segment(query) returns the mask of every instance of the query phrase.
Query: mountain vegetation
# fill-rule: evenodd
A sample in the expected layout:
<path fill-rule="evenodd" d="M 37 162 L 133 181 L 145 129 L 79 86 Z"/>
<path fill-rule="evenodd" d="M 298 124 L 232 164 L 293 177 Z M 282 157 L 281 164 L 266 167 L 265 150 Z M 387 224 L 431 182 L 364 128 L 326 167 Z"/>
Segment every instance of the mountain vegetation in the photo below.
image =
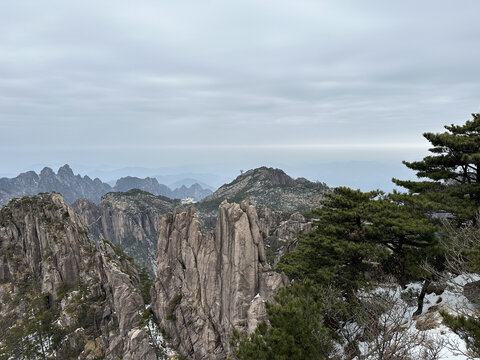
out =
<path fill-rule="evenodd" d="M 324 184 L 291 178 L 281 170 L 264 167 L 247 171 L 194 206 L 182 207 L 180 201 L 138 189 L 128 189 L 133 183 L 151 191 L 159 190 L 156 179 L 124 178 L 118 188 L 129 191 L 104 193 L 99 204 L 83 199 L 70 206 L 59 193 L 46 193 L 12 200 L 0 209 L 0 359 L 179 359 L 166 345 L 161 331 L 186 359 L 334 360 L 439 359 L 445 347 L 467 358 L 480 357 L 480 317 L 474 307 L 480 305 L 480 167 L 480 114 L 463 124 L 446 126 L 446 132 L 423 134 L 432 145 L 431 154 L 418 161 L 403 163 L 418 174 L 418 181 L 392 180 L 406 192 L 363 191 L 342 187 L 331 189 Z M 47 169 L 41 177 L 33 173 L 2 181 L 4 194 L 27 194 L 48 184 L 68 188 L 78 186 L 69 199 L 87 193 L 86 180 L 64 166 L 53 178 Z M 454 310 L 441 306 L 452 291 L 446 282 L 454 276 L 464 280 L 456 297 L 468 299 L 470 305 Z M 446 336 L 433 339 L 426 332 L 442 322 L 440 335 L 453 334 L 465 344 L 463 348 Z M 426 301 L 437 295 L 435 304 Z"/>
<path fill-rule="evenodd" d="M 93 359 L 97 358 L 152 359 L 162 358 L 165 348 L 154 316 L 142 316 L 150 299 L 150 289 L 152 282 L 122 250 L 106 240 L 95 243 L 89 238 L 82 222 L 59 194 L 41 194 L 37 196 L 14 200 L 0 210 L 0 294 L 1 298 L 0 315 L 0 359 Z"/>
<path fill-rule="evenodd" d="M 248 199 L 252 205 L 259 206 L 266 206 L 272 210 L 285 211 L 307 211 L 319 206 L 320 202 L 324 195 L 329 189 L 326 184 L 318 182 L 312 182 L 304 178 L 294 179 L 287 175 L 283 170 L 265 167 L 261 167 L 244 172 L 230 183 L 224 185 L 197 205 L 200 212 L 212 212 L 216 210 L 221 202 L 225 200 L 232 202 L 239 202 Z"/>
<path fill-rule="evenodd" d="M 402 353 L 398 342 L 394 344 L 384 340 L 382 354 L 377 346 L 374 352 L 366 354 L 365 349 L 369 341 L 367 336 L 372 326 L 378 327 L 381 316 L 390 316 L 389 307 L 382 307 L 382 302 L 365 302 L 365 296 L 387 279 L 393 279 L 404 288 L 408 282 L 423 281 L 422 291 L 416 295 L 417 309 L 415 316 L 422 314 L 424 297 L 433 281 L 446 272 L 460 273 L 480 273 L 480 248 L 477 236 L 468 242 L 459 243 L 456 239 L 466 226 L 478 228 L 477 218 L 480 195 L 478 174 L 480 161 L 480 114 L 474 114 L 473 119 L 460 126 L 446 126 L 447 132 L 440 134 L 427 133 L 423 135 L 435 146 L 430 151 L 434 154 L 416 162 L 405 162 L 406 166 L 417 171 L 417 176 L 429 180 L 409 181 L 393 180 L 399 185 L 406 187 L 410 192 L 386 194 L 379 191 L 363 192 L 342 187 L 334 189 L 322 202 L 323 206 L 313 211 L 314 229 L 308 234 L 299 236 L 297 249 L 284 255 L 276 270 L 285 272 L 294 282 L 293 286 L 282 289 L 267 307 L 268 321 L 261 323 L 251 335 L 235 333 L 231 339 L 237 350 L 235 354 L 237 359 L 408 359 L 412 358 L 439 359 L 439 354 L 431 349 L 424 348 L 422 355 L 406 350 Z M 458 315 L 443 311 L 443 322 L 466 341 L 468 356 L 480 356 L 480 317 L 471 313 Z M 359 326 L 360 330 L 355 337 L 345 335 L 345 328 L 352 332 L 352 327 Z M 435 215 L 442 212 L 450 214 L 450 220 Z M 480 300 L 478 291 L 473 297 L 476 301 Z M 409 348 L 415 348 L 413 339 Z M 379 330 L 374 338 L 381 336 Z M 370 315 L 379 312 L 373 319 Z"/>

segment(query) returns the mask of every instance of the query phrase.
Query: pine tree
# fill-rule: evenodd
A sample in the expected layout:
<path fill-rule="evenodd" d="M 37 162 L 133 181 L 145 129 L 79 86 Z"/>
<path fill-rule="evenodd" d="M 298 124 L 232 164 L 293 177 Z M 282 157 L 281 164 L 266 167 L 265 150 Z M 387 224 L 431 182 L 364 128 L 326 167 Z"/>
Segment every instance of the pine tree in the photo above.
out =
<path fill-rule="evenodd" d="M 428 150 L 433 154 L 425 157 L 421 161 L 409 162 L 402 162 L 409 168 L 416 171 L 416 176 L 427 179 L 422 181 L 404 181 L 393 178 L 393 182 L 400 186 L 407 188 L 411 194 L 423 194 L 425 208 L 432 210 L 443 210 L 454 214 L 461 220 L 474 218 L 480 205 L 480 114 L 472 114 L 473 119 L 462 125 L 455 125 L 445 126 L 446 132 L 442 133 L 435 133 L 427 132 L 422 135 L 434 146 Z"/>
<path fill-rule="evenodd" d="M 232 340 L 232 344 L 236 349 L 236 358 L 240 360 L 256 359 L 261 360 L 314 360 L 331 359 L 335 351 L 332 339 L 332 333 L 325 325 L 324 315 L 328 310 L 327 299 L 329 290 L 316 287 L 312 281 L 306 280 L 301 283 L 297 283 L 287 288 L 282 288 L 275 297 L 276 303 L 267 303 L 267 311 L 269 318 L 270 326 L 262 322 L 257 328 L 255 332 L 249 335 L 241 335 L 235 331 Z"/>
<path fill-rule="evenodd" d="M 277 268 L 295 279 L 311 279 L 322 285 L 331 284 L 345 291 L 345 295 L 351 295 L 359 288 L 365 286 L 370 280 L 371 272 L 380 270 L 383 264 L 383 271 L 393 275 L 404 285 L 408 279 L 419 279 L 425 275 L 421 265 L 428 258 L 434 259 L 438 253 L 436 247 L 435 226 L 424 215 L 421 208 L 413 200 L 411 196 L 397 193 L 386 195 L 380 191 L 364 192 L 341 187 L 334 190 L 323 203 L 323 207 L 313 212 L 315 229 L 308 234 L 300 237 L 297 250 L 285 255 Z"/>
<path fill-rule="evenodd" d="M 395 276 L 402 286 L 406 285 L 407 281 L 422 279 L 428 275 L 422 266 L 427 262 L 436 267 L 441 254 L 441 250 L 438 245 L 438 240 L 435 234 L 437 227 L 425 215 L 422 208 L 412 196 L 394 192 L 369 203 L 366 212 L 370 226 L 365 228 L 366 233 L 375 242 L 387 248 L 390 254 L 383 262 L 384 271 Z"/>
<path fill-rule="evenodd" d="M 319 218 L 314 221 L 315 230 L 299 238 L 298 249 L 284 256 L 278 266 L 278 271 L 283 271 L 293 279 L 310 279 L 319 284 L 331 284 L 345 291 L 345 296 L 352 296 L 355 290 L 365 285 L 367 271 L 373 269 L 380 259 L 386 256 L 386 251 L 378 246 L 371 238 L 367 236 L 366 229 L 370 224 L 366 211 L 369 202 L 382 194 L 379 190 L 366 193 L 343 187 L 335 188 L 333 193 L 328 195 L 322 207 L 313 212 L 313 216 Z"/>

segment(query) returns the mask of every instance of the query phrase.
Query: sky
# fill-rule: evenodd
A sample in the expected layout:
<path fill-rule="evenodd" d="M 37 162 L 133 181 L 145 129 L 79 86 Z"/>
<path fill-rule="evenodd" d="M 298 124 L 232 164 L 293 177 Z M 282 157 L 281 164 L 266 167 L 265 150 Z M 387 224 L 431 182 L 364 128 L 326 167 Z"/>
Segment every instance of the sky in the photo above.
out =
<path fill-rule="evenodd" d="M 421 134 L 427 131 L 440 132 L 446 124 L 463 123 L 480 110 L 480 3 L 476 0 L 448 1 L 364 1 L 322 0 L 136 1 L 0 1 L 0 176 L 12 176 L 20 171 L 69 163 L 75 172 L 96 173 L 134 167 L 151 169 L 152 173 L 210 173 L 226 179 L 248 169 L 263 165 L 283 168 L 293 176 L 303 176 L 329 184 L 368 187 L 386 187 L 392 176 L 409 176 L 400 161 L 419 159 L 426 155 L 428 144 Z"/>

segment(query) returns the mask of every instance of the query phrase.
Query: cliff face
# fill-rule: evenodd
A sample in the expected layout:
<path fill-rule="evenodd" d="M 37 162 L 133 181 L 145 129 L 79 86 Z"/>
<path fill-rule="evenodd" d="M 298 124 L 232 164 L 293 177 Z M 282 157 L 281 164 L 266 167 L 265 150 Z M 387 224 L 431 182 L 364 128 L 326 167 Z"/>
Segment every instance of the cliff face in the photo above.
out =
<path fill-rule="evenodd" d="M 231 354 L 229 340 L 234 328 L 243 331 L 254 331 L 258 321 L 265 317 L 265 299 L 270 300 L 278 288 L 287 284 L 287 279 L 272 271 L 266 263 L 262 238 L 258 225 L 258 218 L 254 207 L 245 202 L 240 205 L 223 202 L 220 206 L 215 230 L 204 235 L 201 230 L 199 219 L 193 206 L 184 211 L 179 209 L 162 219 L 158 247 L 158 269 L 152 306 L 163 328 L 175 347 L 182 353 L 193 359 L 222 359 Z"/>
<path fill-rule="evenodd" d="M 45 194 L 13 201 L 0 210 L 0 333 L 5 335 L 0 341 L 0 353 L 15 358 L 25 354 L 40 354 L 44 357 L 63 359 L 72 357 L 82 359 L 104 358 L 109 359 L 157 359 L 157 351 L 161 350 L 161 344 L 152 345 L 155 337 L 145 324 L 150 321 L 146 313 L 143 323 L 141 314 L 145 311 L 145 303 L 140 290 L 142 286 L 136 268 L 121 250 L 107 242 L 93 243 L 89 238 L 81 220 L 58 194 Z"/>
<path fill-rule="evenodd" d="M 312 223 L 306 219 L 300 212 L 288 213 L 272 210 L 264 206 L 259 206 L 257 210 L 259 218 L 259 228 L 264 240 L 267 262 L 271 265 L 275 267 L 283 255 L 295 249 L 297 245 L 297 236 L 308 233 L 312 230 Z"/>
<path fill-rule="evenodd" d="M 87 226 L 89 232 L 95 240 L 107 239 L 120 247 L 140 265 L 147 268 L 153 277 L 156 272 L 156 249 L 160 228 L 161 217 L 167 213 L 172 211 L 178 202 L 162 196 L 155 196 L 149 193 L 137 189 L 122 193 L 107 193 L 98 206 L 87 200 L 78 200 L 71 206 Z"/>

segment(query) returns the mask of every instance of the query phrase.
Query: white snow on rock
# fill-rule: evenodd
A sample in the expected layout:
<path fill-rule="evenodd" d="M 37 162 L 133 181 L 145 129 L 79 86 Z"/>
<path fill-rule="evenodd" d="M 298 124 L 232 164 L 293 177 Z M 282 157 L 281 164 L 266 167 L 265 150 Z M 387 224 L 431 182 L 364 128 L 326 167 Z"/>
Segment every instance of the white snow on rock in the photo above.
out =
<path fill-rule="evenodd" d="M 416 340 L 411 343 L 419 343 L 410 349 L 417 359 L 424 359 L 424 351 L 429 348 L 439 352 L 438 359 L 447 360 L 462 360 L 477 359 L 469 355 L 464 341 L 448 327 L 442 324 L 441 310 L 456 315 L 470 315 L 474 312 L 479 310 L 480 306 L 471 303 L 463 294 L 463 286 L 470 282 L 480 280 L 480 276 L 472 274 L 466 274 L 455 277 L 451 277 L 442 284 L 434 284 L 440 291 L 428 293 L 425 297 L 422 314 L 416 317 L 412 316 L 417 309 L 416 299 L 422 288 L 422 283 L 410 283 L 403 291 L 400 286 L 384 285 L 380 286 L 372 292 L 366 293 L 365 297 L 386 296 L 396 304 L 385 314 L 380 317 L 379 323 L 392 321 L 397 323 L 406 336 L 410 336 Z M 362 353 L 362 360 L 376 359 L 376 356 L 367 356 L 377 338 L 371 342 L 360 342 L 360 349 Z M 358 324 L 349 324 L 351 332 Z"/>

